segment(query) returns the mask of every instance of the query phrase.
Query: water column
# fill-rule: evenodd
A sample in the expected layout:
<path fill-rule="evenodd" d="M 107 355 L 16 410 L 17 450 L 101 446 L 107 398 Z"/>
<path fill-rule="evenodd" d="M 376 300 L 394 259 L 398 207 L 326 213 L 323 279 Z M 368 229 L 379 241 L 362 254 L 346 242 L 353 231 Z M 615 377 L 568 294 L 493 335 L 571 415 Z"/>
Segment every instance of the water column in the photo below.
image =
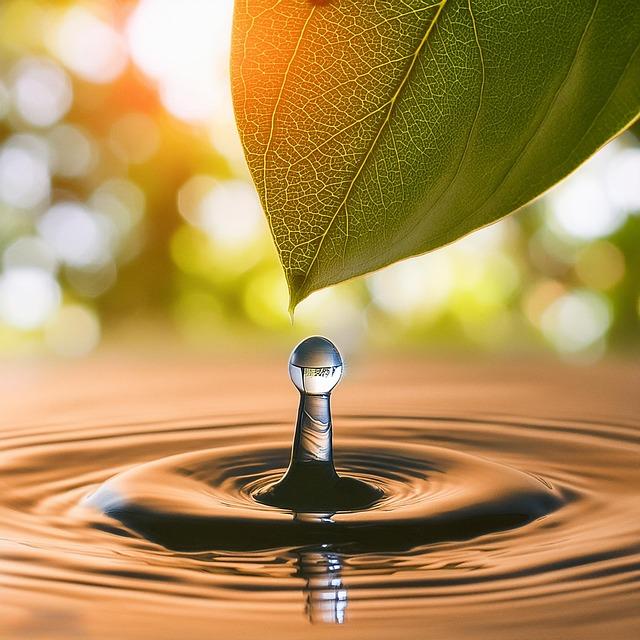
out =
<path fill-rule="evenodd" d="M 329 339 L 319 336 L 313 336 L 304 340 L 294 348 L 289 361 L 289 374 L 300 395 L 290 462 L 286 472 L 279 482 L 255 496 L 262 503 L 289 509 L 295 512 L 297 520 L 305 520 L 305 514 L 322 513 L 329 515 L 339 510 L 364 508 L 382 496 L 380 490 L 354 478 L 340 477 L 336 471 L 333 460 L 332 423 L 330 397 L 332 391 L 341 379 L 343 371 L 343 359 L 335 346 Z"/>

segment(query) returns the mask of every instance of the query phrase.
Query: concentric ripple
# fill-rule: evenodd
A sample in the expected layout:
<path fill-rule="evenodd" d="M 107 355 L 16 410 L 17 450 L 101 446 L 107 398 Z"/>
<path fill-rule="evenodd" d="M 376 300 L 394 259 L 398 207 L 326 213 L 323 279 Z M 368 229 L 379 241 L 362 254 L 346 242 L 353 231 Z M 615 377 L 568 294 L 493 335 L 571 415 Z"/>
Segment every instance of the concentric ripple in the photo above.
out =
<path fill-rule="evenodd" d="M 637 616 L 637 580 L 640 574 L 640 522 L 637 499 L 638 431 L 633 425 L 455 416 L 337 416 L 336 465 L 341 473 L 378 485 L 385 495 L 368 510 L 329 514 L 297 514 L 259 504 L 253 494 L 279 478 L 288 461 L 291 427 L 286 421 L 193 420 L 189 422 L 122 424 L 84 429 L 55 426 L 5 434 L 0 455 L 0 578 L 9 595 L 1 606 L 7 637 L 175 638 L 182 630 L 223 629 L 244 637 L 259 637 L 266 624 L 276 637 L 301 637 L 309 621 L 343 623 L 348 637 L 421 637 L 427 624 L 434 633 L 455 632 L 457 637 L 509 637 L 516 618 L 521 628 L 545 628 L 544 638 L 567 637 L 567 629 L 578 630 L 581 638 L 598 637 L 606 622 L 612 630 L 628 629 Z M 18 593 L 35 598 L 37 614 L 26 619 Z M 49 635 L 53 618 L 62 635 Z"/>
<path fill-rule="evenodd" d="M 526 523 L 557 508 L 563 502 L 560 494 L 538 479 L 509 467 L 449 449 L 409 443 L 403 444 L 369 438 L 343 440 L 337 462 L 341 476 L 360 480 L 380 490 L 383 496 L 370 508 L 330 513 L 297 512 L 265 506 L 254 497 L 281 478 L 288 462 L 288 446 L 257 445 L 242 447 L 222 447 L 170 457 L 135 467 L 108 481 L 88 498 L 87 502 L 148 538 L 169 548 L 190 551 L 218 549 L 254 550 L 282 546 L 322 544 L 351 544 L 351 549 L 374 548 L 385 550 L 410 547 L 443 539 L 465 538 Z M 375 419 L 368 425 L 375 432 Z"/>

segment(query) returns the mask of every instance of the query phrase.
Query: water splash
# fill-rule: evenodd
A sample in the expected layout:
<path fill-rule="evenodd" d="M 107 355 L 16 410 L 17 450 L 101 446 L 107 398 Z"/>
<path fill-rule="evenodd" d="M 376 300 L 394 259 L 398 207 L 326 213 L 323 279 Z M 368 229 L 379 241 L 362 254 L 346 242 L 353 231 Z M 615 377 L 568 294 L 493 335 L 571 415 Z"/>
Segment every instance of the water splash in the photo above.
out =
<path fill-rule="evenodd" d="M 329 544 L 372 550 L 404 549 L 441 540 L 465 538 L 522 525 L 552 512 L 565 502 L 566 496 L 539 478 L 500 464 L 451 450 L 422 444 L 399 444 L 389 439 L 375 443 L 368 435 L 343 443 L 339 452 L 348 461 L 341 476 L 334 467 L 330 395 L 342 376 L 343 361 L 336 347 L 327 339 L 316 335 L 301 342 L 291 353 L 288 374 L 301 395 L 291 455 L 285 474 L 281 474 L 284 450 L 263 445 L 247 445 L 186 453 L 139 465 L 106 481 L 86 502 L 150 540 L 172 549 L 187 551 L 214 549 L 258 550 L 280 546 Z"/>
<path fill-rule="evenodd" d="M 330 394 L 342 377 L 343 361 L 335 345 L 326 338 L 315 336 L 306 339 L 296 346 L 291 355 L 289 363 L 289 373 L 292 381 L 300 393 L 300 398 L 290 463 L 285 475 L 274 485 L 256 493 L 254 498 L 265 504 L 289 509 L 303 513 L 319 513 L 325 520 L 337 511 L 367 508 L 383 496 L 383 492 L 375 486 L 354 478 L 341 478 L 334 468 Z"/>

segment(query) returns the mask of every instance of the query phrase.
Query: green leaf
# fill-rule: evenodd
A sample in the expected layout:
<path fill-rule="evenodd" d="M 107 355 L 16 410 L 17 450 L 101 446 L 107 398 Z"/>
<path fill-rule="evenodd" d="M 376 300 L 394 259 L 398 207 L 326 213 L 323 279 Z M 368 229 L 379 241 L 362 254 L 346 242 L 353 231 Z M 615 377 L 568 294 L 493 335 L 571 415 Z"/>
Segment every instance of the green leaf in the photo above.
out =
<path fill-rule="evenodd" d="M 262 201 L 288 282 L 292 307 L 313 291 L 438 247 L 508 214 L 543 193 L 636 119 L 640 110 L 640 2 L 636 0 L 534 0 L 354 0 L 236 0 L 232 56 L 232 84 L 236 115 L 248 164 Z"/>

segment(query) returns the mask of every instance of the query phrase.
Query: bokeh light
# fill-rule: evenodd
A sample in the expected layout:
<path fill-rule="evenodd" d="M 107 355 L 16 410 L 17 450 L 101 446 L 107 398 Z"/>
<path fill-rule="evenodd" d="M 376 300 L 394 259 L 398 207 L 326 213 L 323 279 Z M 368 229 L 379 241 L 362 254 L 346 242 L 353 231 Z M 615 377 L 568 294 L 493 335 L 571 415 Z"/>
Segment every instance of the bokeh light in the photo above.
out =
<path fill-rule="evenodd" d="M 9 111 L 10 105 L 10 100 L 8 91 L 4 83 L 0 81 L 0 120 L 6 117 Z"/>
<path fill-rule="evenodd" d="M 570 237 L 580 240 L 589 240 L 608 236 L 624 224 L 628 212 L 625 207 L 618 205 L 615 199 L 615 183 L 611 183 L 611 171 L 609 166 L 619 155 L 618 143 L 614 142 L 591 158 L 572 175 L 570 179 L 563 182 L 550 193 L 549 198 L 551 217 L 550 223 Z M 607 176 L 612 186 L 607 187 Z"/>
<path fill-rule="evenodd" d="M 621 210 L 630 213 L 640 213 L 640 148 L 632 147 L 620 149 L 617 144 L 614 148 L 618 150 L 610 160 L 604 175 L 607 194 L 613 204 Z"/>
<path fill-rule="evenodd" d="M 53 353 L 68 357 L 76 357 L 86 355 L 92 351 L 98 345 L 101 333 L 99 320 L 92 310 L 82 305 L 75 304 L 62 306 L 47 324 L 45 331 L 45 341 Z"/>
<path fill-rule="evenodd" d="M 81 5 L 70 7 L 59 19 L 57 23 L 47 35 L 47 40 L 53 53 L 72 71 L 85 80 L 97 83 L 107 83 L 113 81 L 124 69 L 127 62 L 127 55 L 123 37 L 110 25 Z"/>
<path fill-rule="evenodd" d="M 0 345 L 2 353 L 45 353 L 63 357 L 83 357 L 103 345 L 123 340 L 130 346 L 148 335 L 164 345 L 187 345 L 198 349 L 289 345 L 306 333 L 327 333 L 348 353 L 365 345 L 383 349 L 441 349 L 515 353 L 539 350 L 575 361 L 589 361 L 614 351 L 633 355 L 640 345 L 640 147 L 636 130 L 613 141 L 547 195 L 516 214 L 441 249 L 313 294 L 298 307 L 293 324 L 288 312 L 287 289 L 269 231 L 244 162 L 231 108 L 228 61 L 233 0 L 154 0 L 102 1 L 6 0 L 0 6 Z"/>
<path fill-rule="evenodd" d="M 133 59 L 143 71 L 158 82 L 161 98 L 166 108 L 173 114 L 186 120 L 207 120 L 214 114 L 228 111 L 228 54 L 230 43 L 230 25 L 233 2 L 227 1 L 203 2 L 199 0 L 183 0 L 178 3 L 171 0 L 141 0 L 129 21 L 127 32 Z"/>
<path fill-rule="evenodd" d="M 6 247 L 2 256 L 2 265 L 5 271 L 20 268 L 32 268 L 42 270 L 54 274 L 56 273 L 58 266 L 58 261 L 50 245 L 38 237 L 25 235 L 17 239 Z"/>
<path fill-rule="evenodd" d="M 87 133 L 79 127 L 68 124 L 61 124 L 51 129 L 47 137 L 50 151 L 50 162 L 52 173 L 65 178 L 77 178 L 88 174 L 93 168 L 97 161 L 95 144 Z"/>
<path fill-rule="evenodd" d="M 38 231 L 44 239 L 55 252 L 61 261 L 72 267 L 86 267 L 103 264 L 109 260 L 111 256 L 110 244 L 112 232 L 107 219 L 92 211 L 83 205 L 73 202 L 61 202 L 52 206 L 41 218 L 38 224 Z"/>
<path fill-rule="evenodd" d="M 607 300 L 600 294 L 586 290 L 577 290 L 567 293 L 554 300 L 543 313 L 541 319 L 541 327 L 545 336 L 559 351 L 571 353 L 583 351 L 594 346 L 605 337 L 611 324 L 611 312 Z"/>
<path fill-rule="evenodd" d="M 18 134 L 10 137 L 0 148 L 0 200 L 9 206 L 27 210 L 34 209 L 46 202 L 50 192 L 49 154 L 46 142 L 34 135 L 26 134 Z"/>
<path fill-rule="evenodd" d="M 59 305 L 61 296 L 59 285 L 49 271 L 33 267 L 13 267 L 4 270 L 0 278 L 0 317 L 9 326 L 25 330 L 30 330 L 40 327 L 51 315 Z"/>
<path fill-rule="evenodd" d="M 158 129 L 153 120 L 143 113 L 129 113 L 116 121 L 112 126 L 110 132 L 110 145 L 115 154 L 124 162 L 128 164 L 139 164 L 148 161 L 158 149 L 160 140 Z"/>
<path fill-rule="evenodd" d="M 391 314 L 396 314 L 406 319 L 410 319 L 417 315 L 423 318 L 435 315 L 445 307 L 452 292 L 454 279 L 452 259 L 447 252 L 435 252 L 390 267 L 372 275 L 368 282 L 375 304 L 381 309 Z"/>
<path fill-rule="evenodd" d="M 70 108 L 72 101 L 72 93 L 71 82 L 61 67 L 48 58 L 24 58 L 19 61 L 12 71 L 11 92 L 12 102 L 21 118 L 26 122 L 37 127 L 48 127 L 62 118 Z"/>

